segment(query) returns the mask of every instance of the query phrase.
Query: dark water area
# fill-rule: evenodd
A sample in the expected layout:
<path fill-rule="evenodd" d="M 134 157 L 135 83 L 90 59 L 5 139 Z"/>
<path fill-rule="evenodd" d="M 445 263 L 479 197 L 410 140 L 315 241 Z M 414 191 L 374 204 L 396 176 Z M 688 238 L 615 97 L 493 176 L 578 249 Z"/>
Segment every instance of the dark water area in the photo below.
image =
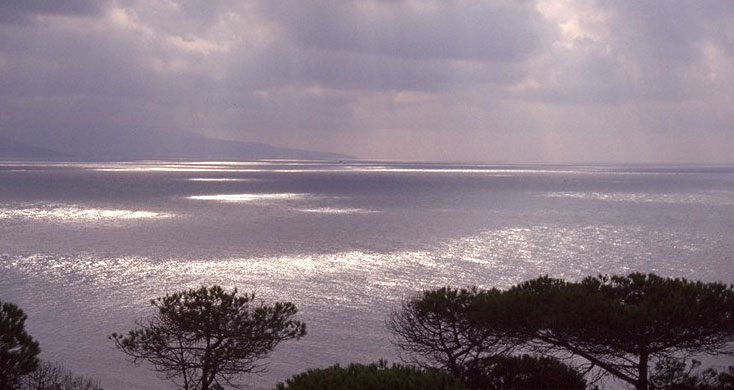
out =
<path fill-rule="evenodd" d="M 0 163 L 0 300 L 17 303 L 28 313 L 27 330 L 41 342 L 43 358 L 60 361 L 77 373 L 99 378 L 107 389 L 168 389 L 171 385 L 155 377 L 148 368 L 131 366 L 111 345 L 106 335 L 130 329 L 135 319 L 151 314 L 147 301 L 167 293 L 214 283 L 254 291 L 266 301 L 285 300 L 295 302 L 310 332 L 304 339 L 280 345 L 271 357 L 268 373 L 246 379 L 256 388 L 267 388 L 306 368 L 398 358 L 383 321 L 403 298 L 423 289 L 445 286 L 505 287 L 542 274 L 576 280 L 590 274 L 640 271 L 712 281 L 734 282 L 734 166 L 574 166 L 268 161 L 260 162 Z"/>

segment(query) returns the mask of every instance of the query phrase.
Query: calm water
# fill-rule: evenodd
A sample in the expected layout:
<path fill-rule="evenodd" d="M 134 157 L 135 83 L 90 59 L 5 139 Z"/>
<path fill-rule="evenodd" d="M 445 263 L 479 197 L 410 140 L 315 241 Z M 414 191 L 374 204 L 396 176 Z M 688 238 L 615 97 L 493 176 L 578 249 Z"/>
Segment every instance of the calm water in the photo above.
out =
<path fill-rule="evenodd" d="M 183 289 L 216 283 L 256 292 L 262 299 L 295 301 L 310 333 L 302 340 L 282 344 L 271 357 L 268 373 L 249 378 L 256 388 L 265 388 L 307 368 L 350 362 L 372 362 L 379 358 L 398 359 L 383 323 L 388 313 L 405 297 L 420 290 L 447 285 L 507 286 L 542 274 L 575 279 L 591 274 L 641 271 L 713 281 L 734 282 L 734 167 L 668 166 L 526 166 L 292 162 L 239 163 L 182 162 L 110 163 L 0 163 L 0 300 L 17 303 L 28 313 L 27 330 L 40 341 L 44 358 L 61 361 L 75 372 L 99 378 L 108 389 L 166 389 L 171 387 L 144 367 L 133 367 L 108 343 L 107 334 L 130 330 L 135 319 L 149 315 L 148 299 Z"/>

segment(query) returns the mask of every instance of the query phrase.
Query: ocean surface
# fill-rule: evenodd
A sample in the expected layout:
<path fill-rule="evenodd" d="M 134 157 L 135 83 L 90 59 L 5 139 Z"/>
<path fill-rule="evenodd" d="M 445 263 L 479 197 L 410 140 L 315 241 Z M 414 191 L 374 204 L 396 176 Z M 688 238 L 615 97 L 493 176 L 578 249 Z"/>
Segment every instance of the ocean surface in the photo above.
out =
<path fill-rule="evenodd" d="M 98 378 L 107 389 L 171 389 L 146 366 L 135 367 L 106 339 L 110 333 L 131 330 L 135 320 L 152 314 L 149 299 L 185 289 L 214 284 L 253 292 L 265 301 L 294 301 L 309 330 L 305 338 L 280 344 L 270 358 L 267 373 L 244 378 L 256 389 L 266 389 L 307 368 L 399 358 L 384 324 L 387 317 L 404 299 L 421 290 L 445 286 L 506 287 L 543 274 L 575 280 L 592 274 L 641 271 L 708 281 L 734 282 L 734 166 L 575 166 L 273 161 L 247 162 L 150 162 L 86 163 L 0 162 L 0 300 L 17 303 L 28 315 L 27 331 L 40 342 L 43 358 L 61 362 L 76 373 Z"/>

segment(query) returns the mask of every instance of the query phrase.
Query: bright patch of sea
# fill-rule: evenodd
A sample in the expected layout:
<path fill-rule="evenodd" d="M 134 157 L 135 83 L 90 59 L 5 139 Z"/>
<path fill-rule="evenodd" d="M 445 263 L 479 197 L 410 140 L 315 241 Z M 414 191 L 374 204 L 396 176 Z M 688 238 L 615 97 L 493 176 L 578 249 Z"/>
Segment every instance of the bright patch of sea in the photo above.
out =
<path fill-rule="evenodd" d="M 734 282 L 734 166 L 573 166 L 272 161 L 254 162 L 0 163 L 0 300 L 14 302 L 28 313 L 27 330 L 41 342 L 43 358 L 60 361 L 76 372 L 101 379 L 106 389 L 170 389 L 145 367 L 132 367 L 107 339 L 109 333 L 129 331 L 135 319 L 151 314 L 147 301 L 170 292 L 216 283 L 258 293 L 266 301 L 287 300 L 296 302 L 309 333 L 304 339 L 283 344 L 271 356 L 268 373 L 246 379 L 257 388 L 272 388 L 275 383 L 305 369 L 341 363 L 399 359 L 383 321 L 402 299 L 423 289 L 445 286 L 505 287 L 543 274 L 575 280 L 591 274 L 640 271 L 712 281 Z"/>

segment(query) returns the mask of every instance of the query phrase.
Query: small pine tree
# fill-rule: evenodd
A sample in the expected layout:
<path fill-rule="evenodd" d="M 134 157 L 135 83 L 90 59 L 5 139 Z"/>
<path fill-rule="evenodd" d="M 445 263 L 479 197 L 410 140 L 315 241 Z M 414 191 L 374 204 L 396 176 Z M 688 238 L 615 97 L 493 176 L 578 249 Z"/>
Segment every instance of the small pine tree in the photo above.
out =
<path fill-rule="evenodd" d="M 19 307 L 13 304 L 0 302 L 0 390 L 10 390 L 15 389 L 20 377 L 31 372 L 36 369 L 38 362 L 37 356 L 40 352 L 39 344 L 30 336 L 26 332 L 24 326 L 27 317 Z"/>
<path fill-rule="evenodd" d="M 138 328 L 131 330 L 127 335 L 113 334 L 109 337 L 117 348 L 132 358 L 133 363 L 148 361 L 167 379 L 171 380 L 181 389 L 212 390 L 224 385 L 236 385 L 232 381 L 242 374 L 262 371 L 263 366 L 260 362 L 282 341 L 299 338 L 305 335 L 305 324 L 292 318 L 298 311 L 293 303 L 276 303 L 270 307 L 262 303 L 256 304 L 254 294 L 239 295 L 236 289 L 228 293 L 217 285 L 168 295 L 150 301 L 158 312 L 146 323 L 138 321 Z"/>

